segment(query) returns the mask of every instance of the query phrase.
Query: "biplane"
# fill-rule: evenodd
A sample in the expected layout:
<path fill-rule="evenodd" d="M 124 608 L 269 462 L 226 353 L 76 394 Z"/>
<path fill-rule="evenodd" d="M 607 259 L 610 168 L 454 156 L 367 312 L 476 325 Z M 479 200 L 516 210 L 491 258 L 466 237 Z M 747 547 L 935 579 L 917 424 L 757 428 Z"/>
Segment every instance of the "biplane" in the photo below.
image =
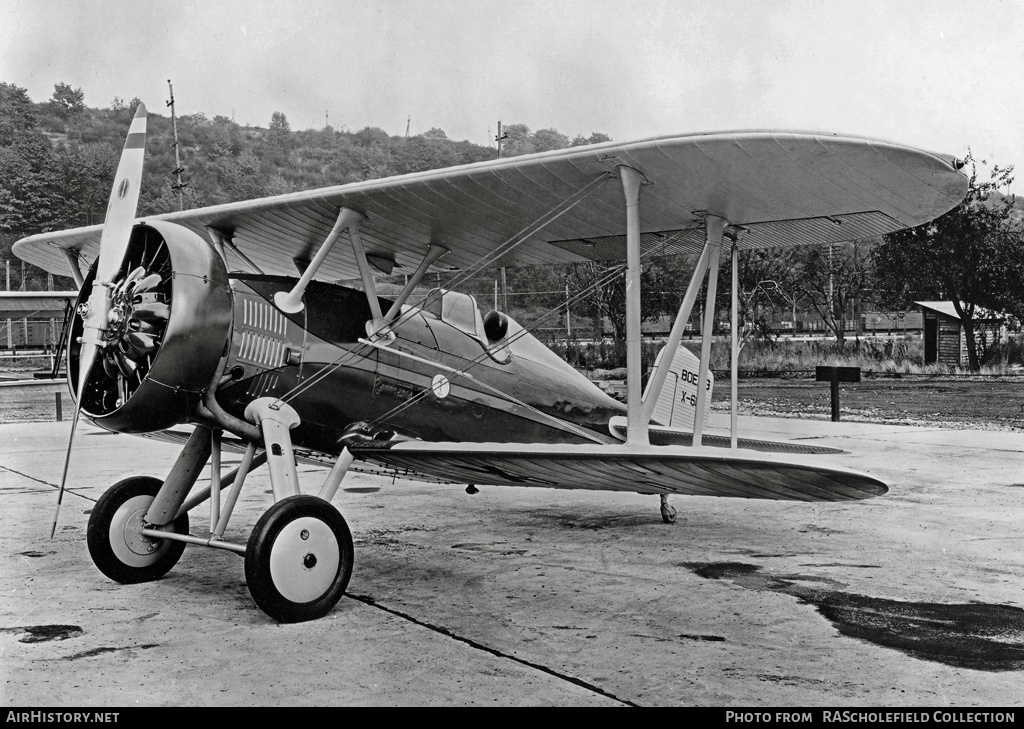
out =
<path fill-rule="evenodd" d="M 356 461 L 406 476 L 467 486 L 504 485 L 624 491 L 660 496 L 663 519 L 675 520 L 670 494 L 813 501 L 862 499 L 886 493 L 886 485 L 870 475 L 820 461 L 821 447 L 741 439 L 737 433 L 737 254 L 744 249 L 850 241 L 923 224 L 957 205 L 968 186 L 957 159 L 876 140 L 819 133 L 764 131 L 698 134 L 579 147 L 136 219 L 148 117 L 141 105 L 130 127 L 103 224 L 24 238 L 13 247 L 18 256 L 53 273 L 72 274 L 81 289 L 68 340 L 68 382 L 77 403 L 60 489 L 63 493 L 79 413 L 108 431 L 180 437 L 183 449 L 165 479 L 134 475 L 110 487 L 94 507 L 88 523 L 87 546 L 98 569 L 118 583 L 156 580 L 171 569 L 189 543 L 243 554 L 248 587 L 258 607 L 280 622 L 315 619 L 330 611 L 346 589 L 353 566 L 353 537 L 331 500 Z M 625 260 L 611 271 L 626 280 L 627 374 L 625 405 L 608 396 L 502 311 L 481 312 L 475 299 L 448 286 L 414 297 L 433 273 L 457 278 L 482 267 Z M 679 345 L 701 288 L 707 289 L 703 331 L 711 332 L 722 257 L 733 260 L 731 423 L 728 435 L 705 433 L 711 336 L 703 337 L 699 359 Z M 640 270 L 646 257 L 686 253 L 699 256 L 673 328 L 644 390 L 640 363 Z M 274 498 L 243 544 L 225 537 L 227 525 L 249 472 L 266 464 Z M 331 467 L 320 488 L 301 489 L 295 463 L 307 460 Z M 406 284 L 393 300 L 377 295 L 377 275 L 406 274 Z M 193 532 L 189 513 L 208 501 L 209 525 Z M 223 449 L 243 453 L 237 470 L 222 474 Z M 210 488 L 193 489 L 209 462 Z"/>

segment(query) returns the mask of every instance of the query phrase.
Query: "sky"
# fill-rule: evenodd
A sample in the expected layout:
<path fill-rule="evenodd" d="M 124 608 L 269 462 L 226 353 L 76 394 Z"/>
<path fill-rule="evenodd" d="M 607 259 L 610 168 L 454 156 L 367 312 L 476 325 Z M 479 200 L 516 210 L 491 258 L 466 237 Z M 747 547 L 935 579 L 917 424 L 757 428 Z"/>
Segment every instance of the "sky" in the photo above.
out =
<path fill-rule="evenodd" d="M 0 80 L 26 88 L 33 101 L 47 101 L 58 81 L 82 88 L 88 106 L 108 107 L 114 98 L 141 98 L 152 112 L 167 114 L 168 79 L 173 81 L 177 113 L 232 116 L 239 123 L 267 127 L 274 111 L 284 112 L 293 130 L 331 126 L 352 131 L 375 125 L 394 135 L 441 128 L 453 139 L 489 144 L 500 122 L 525 124 L 532 130 L 553 128 L 571 137 L 600 131 L 620 142 L 681 133 L 750 129 L 787 129 L 863 135 L 959 156 L 967 154 L 1004 166 L 1024 163 L 1024 0 L 233 0 L 0 0 Z"/>

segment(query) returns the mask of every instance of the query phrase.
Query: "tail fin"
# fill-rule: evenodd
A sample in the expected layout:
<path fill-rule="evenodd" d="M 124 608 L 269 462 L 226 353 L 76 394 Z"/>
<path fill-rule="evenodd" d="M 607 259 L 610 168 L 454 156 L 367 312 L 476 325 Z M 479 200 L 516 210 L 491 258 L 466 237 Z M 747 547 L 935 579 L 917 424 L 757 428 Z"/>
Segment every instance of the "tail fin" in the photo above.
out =
<path fill-rule="evenodd" d="M 691 429 L 695 421 L 697 385 L 699 378 L 699 358 L 683 346 L 679 346 L 670 367 L 661 392 L 653 410 L 652 421 L 672 427 Z M 711 404 L 714 377 L 709 370 L 703 422 L 706 427 Z M 659 366 L 665 351 L 664 347 L 656 357 L 655 368 Z"/>

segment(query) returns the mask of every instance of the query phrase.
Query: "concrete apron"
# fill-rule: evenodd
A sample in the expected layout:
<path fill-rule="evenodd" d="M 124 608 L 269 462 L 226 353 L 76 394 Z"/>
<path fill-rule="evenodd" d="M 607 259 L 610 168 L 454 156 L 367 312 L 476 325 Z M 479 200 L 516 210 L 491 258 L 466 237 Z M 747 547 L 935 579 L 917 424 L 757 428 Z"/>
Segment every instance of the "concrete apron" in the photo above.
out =
<path fill-rule="evenodd" d="M 1017 703 L 1024 672 L 1024 505 L 1024 437 L 1015 434 L 760 418 L 742 418 L 744 436 L 805 439 L 851 451 L 830 461 L 878 475 L 890 485 L 889 495 L 861 503 L 818 504 L 673 497 L 679 521 L 662 525 L 655 496 L 487 487 L 471 497 L 462 488 L 352 474 L 334 500 L 350 524 L 356 544 L 355 570 L 347 595 L 325 619 L 280 626 L 255 607 L 244 583 L 243 562 L 237 555 L 191 546 L 168 576 L 150 584 L 123 586 L 109 581 L 94 568 L 84 546 L 89 510 L 107 486 L 131 474 L 165 476 L 178 448 L 86 427 L 79 434 L 57 537 L 48 537 L 69 423 L 0 425 L 0 701 L 20 706 L 245 705 L 424 705 L 995 706 Z M 261 469 L 248 482 L 226 538 L 242 543 L 270 500 L 268 479 Z M 307 490 L 317 490 L 327 472 L 305 467 L 299 476 Z M 202 506 L 191 514 L 194 534 L 208 522 Z"/>

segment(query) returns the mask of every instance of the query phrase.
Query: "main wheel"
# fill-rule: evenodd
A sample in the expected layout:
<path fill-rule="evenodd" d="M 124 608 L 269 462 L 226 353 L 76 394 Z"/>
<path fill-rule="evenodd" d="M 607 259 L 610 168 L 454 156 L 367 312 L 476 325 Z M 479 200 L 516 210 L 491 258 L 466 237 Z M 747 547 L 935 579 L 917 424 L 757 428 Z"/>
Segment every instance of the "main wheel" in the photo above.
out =
<path fill-rule="evenodd" d="M 159 479 L 139 476 L 120 481 L 105 492 L 92 510 L 87 529 L 87 544 L 92 559 L 101 572 L 113 580 L 125 584 L 140 583 L 157 579 L 165 574 L 177 563 L 186 546 L 185 542 L 152 538 L 142 535 L 144 517 L 163 483 Z M 187 534 L 189 530 L 188 515 L 184 514 L 171 523 L 171 529 L 178 534 Z"/>
<path fill-rule="evenodd" d="M 301 622 L 321 617 L 331 610 L 344 593 L 351 576 L 353 561 L 353 542 L 347 523 L 339 512 L 328 501 L 309 495 L 296 495 L 277 502 L 259 519 L 248 541 L 245 557 L 245 573 L 250 593 L 259 607 L 270 616 L 281 622 Z"/>

